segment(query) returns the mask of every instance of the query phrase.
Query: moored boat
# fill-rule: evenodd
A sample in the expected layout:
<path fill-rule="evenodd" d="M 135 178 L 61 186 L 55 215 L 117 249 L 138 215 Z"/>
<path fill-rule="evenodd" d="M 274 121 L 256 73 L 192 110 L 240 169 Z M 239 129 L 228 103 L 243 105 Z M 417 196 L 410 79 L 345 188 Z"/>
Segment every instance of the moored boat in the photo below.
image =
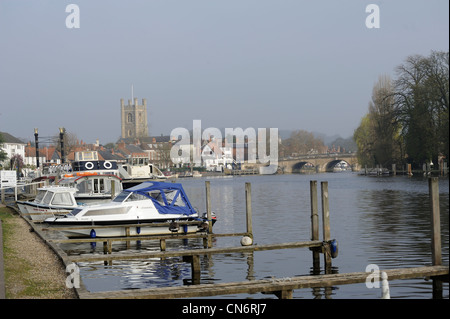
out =
<path fill-rule="evenodd" d="M 178 231 L 186 233 L 192 233 L 205 230 L 208 222 L 214 223 L 216 220 L 214 216 L 211 221 L 207 221 L 206 217 L 200 216 L 191 204 L 181 184 L 160 182 L 145 182 L 136 186 L 123 190 L 112 202 L 76 208 L 69 214 L 62 217 L 49 218 L 45 220 L 48 224 L 62 226 L 61 231 L 68 237 L 113 237 L 129 235 L 153 235 L 170 234 Z M 197 221 L 198 223 L 182 226 L 183 222 Z M 123 225 L 131 225 L 128 235 Z M 73 227 L 75 226 L 90 226 L 88 227 Z"/>
<path fill-rule="evenodd" d="M 122 178 L 123 188 L 127 188 L 135 186 L 144 182 L 151 181 L 162 181 L 168 178 L 154 165 L 150 163 L 148 157 L 140 156 L 135 155 L 129 158 L 126 164 L 122 164 L 118 166 L 119 176 Z"/>
<path fill-rule="evenodd" d="M 74 195 L 75 198 L 78 203 L 92 204 L 110 201 L 122 192 L 122 179 L 116 175 L 110 174 L 101 174 L 93 173 L 89 175 L 70 177 L 65 177 L 59 181 L 59 185 L 64 186 L 72 187 L 77 189 Z"/>
<path fill-rule="evenodd" d="M 17 201 L 16 203 L 23 215 L 35 221 L 42 221 L 46 218 L 58 216 L 64 216 L 79 206 L 76 201 L 74 195 L 76 188 L 57 186 L 47 186 L 37 189 L 37 194 L 34 200 L 28 201 Z"/>

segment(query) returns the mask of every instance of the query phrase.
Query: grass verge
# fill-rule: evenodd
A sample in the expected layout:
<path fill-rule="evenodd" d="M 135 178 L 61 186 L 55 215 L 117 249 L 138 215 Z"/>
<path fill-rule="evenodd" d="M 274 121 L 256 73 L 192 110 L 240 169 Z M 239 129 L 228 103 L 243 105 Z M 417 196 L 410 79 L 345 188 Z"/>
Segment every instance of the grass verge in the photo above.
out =
<path fill-rule="evenodd" d="M 11 209 L 6 207 L 0 207 L 0 219 L 2 220 L 3 232 L 3 243 L 4 265 L 6 296 L 7 299 L 31 299 L 35 298 L 46 299 L 50 299 L 73 298 L 70 290 L 65 287 L 65 274 L 57 258 L 43 242 L 34 234 L 29 231 L 29 225 Z"/>

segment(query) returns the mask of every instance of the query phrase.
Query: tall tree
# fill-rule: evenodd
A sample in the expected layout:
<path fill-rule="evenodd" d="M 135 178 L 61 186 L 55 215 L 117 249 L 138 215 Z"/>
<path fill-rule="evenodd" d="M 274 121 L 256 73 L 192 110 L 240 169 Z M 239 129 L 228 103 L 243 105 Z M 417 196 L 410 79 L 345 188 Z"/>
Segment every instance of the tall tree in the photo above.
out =
<path fill-rule="evenodd" d="M 395 83 L 395 113 L 397 118 L 402 124 L 406 147 L 409 162 L 418 167 L 430 161 L 437 162 L 438 156 L 442 154 L 448 158 L 448 127 L 449 79 L 448 52 L 432 52 L 428 58 L 418 55 L 409 56 L 396 70 L 398 77 Z"/>
<path fill-rule="evenodd" d="M 398 162 L 403 163 L 403 158 L 407 157 L 408 162 L 420 168 L 422 164 L 432 162 L 437 163 L 439 158 L 448 158 L 449 154 L 449 52 L 431 52 L 430 56 L 412 55 L 406 58 L 404 62 L 395 69 L 397 77 L 392 86 L 388 77 L 381 77 L 374 88 L 368 114 L 364 117 L 354 135 L 358 148 L 361 164 L 386 164 Z"/>
<path fill-rule="evenodd" d="M 434 126 L 434 138 L 438 141 L 434 143 L 434 156 L 439 155 L 444 155 L 447 159 L 449 155 L 449 52 L 439 52 L 433 51 L 429 57 L 425 60 L 425 71 L 427 78 L 425 84 L 429 91 L 430 104 L 432 102 L 431 115 Z"/>
<path fill-rule="evenodd" d="M 400 163 L 402 158 L 402 145 L 400 135 L 400 126 L 395 117 L 394 110 L 394 106 L 393 89 L 390 77 L 385 75 L 379 77 L 378 81 L 374 86 L 370 103 L 369 101 L 368 113 L 362 120 L 360 126 L 354 131 L 354 139 L 358 147 L 358 157 L 361 165 L 373 166 L 378 164 L 387 167 L 394 163 Z"/>
<path fill-rule="evenodd" d="M 369 114 L 366 114 L 361 120 L 360 124 L 354 133 L 353 137 L 358 149 L 357 154 L 359 164 L 363 166 L 373 167 L 376 163 L 373 154 L 373 146 L 375 138 L 374 132 L 371 120 Z"/>
<path fill-rule="evenodd" d="M 396 120 L 394 113 L 394 108 L 393 89 L 390 77 L 386 75 L 380 76 L 378 81 L 373 88 L 372 100 L 369 104 L 369 113 L 374 132 L 373 152 L 375 163 L 386 167 L 393 163 L 397 163 L 401 161 L 401 147 L 399 137 L 399 124 Z"/>
<path fill-rule="evenodd" d="M 6 152 L 4 152 L 0 147 L 0 165 L 1 163 L 1 162 L 7 159 L 7 155 Z M 4 142 L 4 140 L 2 135 L 0 132 L 0 144 L 1 146 Z"/>

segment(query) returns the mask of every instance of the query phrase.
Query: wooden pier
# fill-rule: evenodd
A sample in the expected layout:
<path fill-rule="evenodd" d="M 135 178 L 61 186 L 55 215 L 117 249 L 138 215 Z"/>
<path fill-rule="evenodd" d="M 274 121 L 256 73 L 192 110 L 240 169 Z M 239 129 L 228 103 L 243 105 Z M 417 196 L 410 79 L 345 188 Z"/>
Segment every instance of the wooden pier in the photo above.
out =
<path fill-rule="evenodd" d="M 192 285 L 160 288 L 153 288 L 100 292 L 89 292 L 82 286 L 76 290 L 79 297 L 88 299 L 95 298 L 159 298 L 190 298 L 244 293 L 251 294 L 260 292 L 274 294 L 279 298 L 292 298 L 294 289 L 325 287 L 366 282 L 370 272 L 360 272 L 341 274 L 331 274 L 332 257 L 336 257 L 332 252 L 333 247 L 330 232 L 330 214 L 328 200 L 328 182 L 321 182 L 322 231 L 323 239 L 319 240 L 319 222 L 317 181 L 310 181 L 311 207 L 311 240 L 295 242 L 229 247 L 218 247 L 212 248 L 212 238 L 216 237 L 233 236 L 249 237 L 253 240 L 251 196 L 251 183 L 246 183 L 245 187 L 246 209 L 246 232 L 226 234 L 217 234 L 212 232 L 211 225 L 207 231 L 195 234 L 177 234 L 161 236 L 131 236 L 108 238 L 57 239 L 49 239 L 45 237 L 46 232 L 59 229 L 55 228 L 43 228 L 38 224 L 28 221 L 32 226 L 36 227 L 36 231 L 58 254 L 66 266 L 81 262 L 94 262 L 103 261 L 108 264 L 121 260 L 182 257 L 183 261 L 191 264 Z M 201 271 L 200 266 L 200 257 L 218 254 L 241 253 L 249 253 L 258 251 L 306 248 L 312 251 L 313 269 L 312 275 L 234 282 L 215 284 L 200 284 Z M 438 182 L 437 178 L 429 178 L 432 228 L 432 257 L 431 264 L 421 267 L 380 270 L 388 275 L 388 280 L 393 280 L 428 277 L 433 279 L 433 298 L 442 298 L 442 281 L 448 282 L 449 272 L 449 267 L 442 265 L 440 226 Z M 160 240 L 160 251 L 137 253 L 112 252 L 112 242 L 121 241 L 130 242 L 140 240 Z M 68 256 L 59 248 L 58 243 L 73 243 L 92 242 L 103 242 L 104 254 L 89 254 L 77 256 Z M 166 250 L 166 240 L 203 238 L 203 249 L 171 250 Z M 207 218 L 211 220 L 210 186 L 207 180 L 206 185 L 206 202 Z M 321 253 L 324 257 L 324 274 L 321 274 L 320 259 Z M 137 227 L 141 224 L 123 226 L 126 227 Z"/>
<path fill-rule="evenodd" d="M 255 168 L 251 168 L 249 169 L 224 169 L 224 174 L 227 175 L 234 175 L 238 176 L 243 175 L 255 175 L 259 174 L 259 169 Z"/>
<path fill-rule="evenodd" d="M 245 293 L 248 294 L 259 293 L 257 292 L 275 294 L 279 299 L 288 299 L 292 298 L 292 292 L 296 289 L 328 287 L 366 282 L 368 276 L 368 272 L 357 272 L 353 273 L 333 274 L 289 277 L 291 278 L 269 279 L 213 284 L 205 284 L 186 286 L 158 288 L 150 288 L 135 290 L 127 290 L 89 293 L 80 295 L 81 298 L 98 299 L 139 299 L 143 298 L 148 299 L 189 298 Z M 394 280 L 427 277 L 447 276 L 447 281 L 449 271 L 448 266 L 427 266 L 429 267 L 410 268 L 383 270 L 388 276 L 389 280 Z"/>

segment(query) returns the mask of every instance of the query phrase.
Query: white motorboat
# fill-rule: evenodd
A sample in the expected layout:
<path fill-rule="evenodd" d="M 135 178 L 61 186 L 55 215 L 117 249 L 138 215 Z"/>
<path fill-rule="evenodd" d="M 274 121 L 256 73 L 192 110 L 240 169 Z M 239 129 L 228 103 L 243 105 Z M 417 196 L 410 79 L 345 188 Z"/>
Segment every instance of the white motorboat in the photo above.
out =
<path fill-rule="evenodd" d="M 119 176 L 117 161 L 100 160 L 97 151 L 84 151 L 82 152 L 75 152 L 75 156 L 74 161 L 72 164 L 72 177 L 78 176 L 89 175 L 93 173 L 102 174 L 110 174 Z"/>
<path fill-rule="evenodd" d="M 48 224 L 62 226 L 62 233 L 68 237 L 105 237 L 170 234 L 177 231 L 185 233 L 191 233 L 205 230 L 208 222 L 215 222 L 215 217 L 210 221 L 198 214 L 192 206 L 181 184 L 160 182 L 145 182 L 136 186 L 123 190 L 112 202 L 76 208 L 69 214 L 62 217 L 49 218 L 45 220 Z M 181 225 L 187 221 L 196 221 L 203 222 L 202 227 L 198 224 L 188 225 Z M 128 235 L 123 225 L 130 225 Z M 88 227 L 73 227 L 75 226 L 90 226 Z"/>
<path fill-rule="evenodd" d="M 111 201 L 114 198 L 122 192 L 122 179 L 116 175 L 110 174 L 101 174 L 93 173 L 89 175 L 69 177 L 64 178 L 59 181 L 59 185 L 71 187 L 78 189 L 74 195 L 77 202 L 91 205 L 91 204 Z"/>
<path fill-rule="evenodd" d="M 71 187 L 53 186 L 47 186 L 37 189 L 37 194 L 34 200 L 30 201 L 18 201 L 16 202 L 22 214 L 36 221 L 42 221 L 48 217 L 63 216 L 79 206 L 76 201 L 74 195 L 77 190 Z"/>
<path fill-rule="evenodd" d="M 129 158 L 126 164 L 122 164 L 118 166 L 119 176 L 122 178 L 123 188 L 128 188 L 142 183 L 148 181 L 162 181 L 168 178 L 153 164 L 151 164 L 148 158 L 143 156 L 134 156 Z"/>

